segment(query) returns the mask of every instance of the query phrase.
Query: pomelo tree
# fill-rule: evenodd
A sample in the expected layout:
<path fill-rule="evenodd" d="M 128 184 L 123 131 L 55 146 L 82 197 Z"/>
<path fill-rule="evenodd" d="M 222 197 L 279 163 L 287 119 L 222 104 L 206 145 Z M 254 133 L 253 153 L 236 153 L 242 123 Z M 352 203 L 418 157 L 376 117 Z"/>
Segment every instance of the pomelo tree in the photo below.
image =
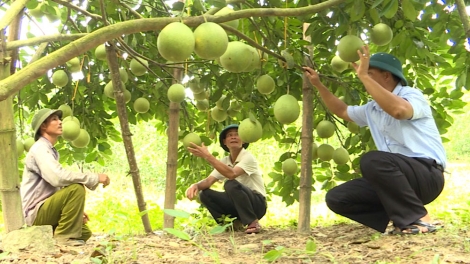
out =
<path fill-rule="evenodd" d="M 71 107 L 73 116 L 79 118 L 81 126 L 89 135 L 89 140 L 80 141 L 79 148 L 64 140 L 57 145 L 64 164 L 79 161 L 103 164 L 112 156 L 109 141 L 124 142 L 144 227 L 147 232 L 151 229 L 145 214 L 145 206 L 129 126 L 141 121 L 158 120 L 157 129 L 163 133 L 168 127 L 167 186 L 165 207 L 170 208 L 190 183 L 205 177 L 209 170 L 206 163 L 190 155 L 179 142 L 187 133 L 197 133 L 206 146 L 218 140 L 216 134 L 227 124 L 240 122 L 248 118 L 259 121 L 262 126 L 262 139 L 273 138 L 290 148 L 286 153 L 276 154 L 267 188 L 271 194 L 281 196 L 287 205 L 299 200 L 304 209 L 299 213 L 299 231 L 307 231 L 309 223 L 309 196 L 315 181 L 323 182 L 322 189 L 330 189 L 339 182 L 358 177 L 358 156 L 375 147 L 368 129 L 356 129 L 354 133 L 341 133 L 339 128 L 353 126 L 330 114 L 302 76 L 301 65 L 310 65 L 319 71 L 325 84 L 348 104 L 362 104 L 369 99 L 351 68 L 339 70 L 330 63 L 337 54 L 338 40 L 347 35 L 353 35 L 370 44 L 372 52 L 391 52 L 402 61 L 406 78 L 429 98 L 440 133 L 444 134 L 453 122 L 449 112 L 457 112 L 465 105 L 461 98 L 465 90 L 470 90 L 469 49 L 470 25 L 463 0 L 448 1 L 440 3 L 417 0 L 355 0 L 243 1 L 197 0 L 171 3 L 149 0 L 136 2 L 110 1 L 15 0 L 0 4 L 0 148 L 1 159 L 11 165 L 0 168 L 3 211 L 7 232 L 19 228 L 22 216 L 18 188 L 19 182 L 16 138 L 27 141 L 31 135 L 29 124 L 32 114 L 40 107 L 56 108 L 65 104 Z M 209 50 L 190 52 L 187 42 L 202 43 L 180 30 L 164 31 L 164 27 L 178 21 L 193 30 L 205 22 L 218 23 L 227 33 L 229 52 L 212 61 Z M 280 121 L 275 117 L 276 101 L 287 94 L 301 104 L 286 109 L 302 107 L 302 128 L 287 116 Z M 311 130 L 324 119 L 333 123 L 341 146 L 326 146 L 329 140 L 318 136 Z M 379 22 L 389 26 L 393 34 L 391 42 L 379 47 L 371 42 L 369 33 Z M 194 100 L 187 97 L 181 102 L 170 101 L 167 89 L 176 82 L 190 88 Z M 257 91 L 257 78 L 267 74 L 275 80 L 275 89 L 268 94 Z M 284 175 L 281 163 L 290 158 L 301 162 L 300 174 Z M 338 165 L 332 159 L 333 149 L 346 148 L 352 160 Z M 57 34 L 47 34 L 34 25 L 47 21 L 57 28 Z M 142 97 L 149 102 L 144 111 L 134 109 L 133 102 Z M 112 121 L 119 117 L 122 131 L 117 131 Z M 66 83 L 62 72 L 53 80 L 53 72 L 62 71 L 69 77 Z M 329 153 L 315 153 L 316 144 Z M 198 31 L 198 36 L 220 31 L 210 30 L 206 33 Z M 179 47 L 185 48 L 181 53 L 175 54 Z M 169 218 L 165 225 L 171 226 L 173 221 Z M 81 72 L 83 78 L 77 78 L 76 72 Z M 21 32 L 25 33 L 26 39 L 20 39 Z M 161 32 L 167 37 L 158 40 Z M 104 89 L 111 81 L 110 90 Z"/>

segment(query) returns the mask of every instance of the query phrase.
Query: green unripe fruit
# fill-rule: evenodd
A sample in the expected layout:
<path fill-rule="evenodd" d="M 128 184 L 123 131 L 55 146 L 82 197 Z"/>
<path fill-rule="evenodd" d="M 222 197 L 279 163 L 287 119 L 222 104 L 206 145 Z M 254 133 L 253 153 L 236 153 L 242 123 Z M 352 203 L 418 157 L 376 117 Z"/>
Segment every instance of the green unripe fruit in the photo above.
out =
<path fill-rule="evenodd" d="M 63 87 L 67 84 L 69 80 L 68 76 L 65 71 L 61 70 L 58 70 L 54 72 L 52 76 L 52 83 L 59 87 Z"/>
<path fill-rule="evenodd" d="M 203 100 L 207 98 L 207 94 L 206 91 L 203 91 L 199 93 L 193 93 L 193 95 L 194 99 L 200 101 L 198 100 Z"/>
<path fill-rule="evenodd" d="M 318 156 L 320 160 L 324 161 L 328 161 L 332 159 L 333 157 L 334 148 L 331 145 L 327 144 L 322 144 L 318 147 L 317 152 Z"/>
<path fill-rule="evenodd" d="M 331 122 L 327 120 L 322 120 L 324 121 L 319 122 L 316 128 L 317 134 L 320 138 L 329 138 L 334 135 L 335 129 L 335 125 Z"/>
<path fill-rule="evenodd" d="M 215 107 L 211 109 L 211 115 L 212 119 L 216 121 L 217 122 L 221 122 L 225 121 L 228 115 L 227 116 L 227 112 L 216 107 Z"/>
<path fill-rule="evenodd" d="M 262 127 L 261 123 L 257 120 L 252 121 L 249 117 L 240 122 L 238 129 L 238 134 L 243 143 L 252 143 L 258 141 L 262 136 Z"/>
<path fill-rule="evenodd" d="M 170 86 L 167 92 L 168 99 L 172 102 L 179 103 L 183 102 L 185 98 L 186 94 L 184 86 L 180 84 L 174 84 Z"/>
<path fill-rule="evenodd" d="M 128 103 L 131 99 L 132 96 L 130 91 L 126 89 L 125 88 L 123 92 L 124 98 L 125 103 Z"/>
<path fill-rule="evenodd" d="M 312 149 L 311 147 L 312 156 L 312 160 L 316 160 L 318 157 L 318 147 L 316 143 L 312 143 Z"/>
<path fill-rule="evenodd" d="M 234 12 L 234 10 L 228 7 L 225 7 L 223 8 L 214 14 L 214 15 L 218 16 L 219 15 L 225 15 Z M 239 24 L 239 20 L 237 19 L 234 20 L 221 23 L 224 24 L 233 28 L 237 29 Z"/>
<path fill-rule="evenodd" d="M 128 74 L 126 70 L 121 68 L 122 69 L 119 69 L 120 78 L 122 83 L 126 83 L 128 80 Z M 112 79 L 112 75 L 110 73 L 109 75 L 109 79 Z"/>
<path fill-rule="evenodd" d="M 238 41 L 230 41 L 224 54 L 220 58 L 220 63 L 227 71 L 235 73 L 239 73 L 244 71 L 248 67 L 252 61 L 252 54 L 249 46 L 242 42 Z"/>
<path fill-rule="evenodd" d="M 197 78 L 195 78 L 191 80 L 188 82 L 189 89 L 190 88 L 194 95 L 195 94 L 202 93 L 204 90 L 204 86 L 200 84 L 200 80 Z"/>
<path fill-rule="evenodd" d="M 90 141 L 90 137 L 88 132 L 84 129 L 80 129 L 80 131 L 79 135 L 76 139 L 72 141 L 72 145 L 77 148 L 82 148 L 86 147 L 89 143 Z"/>
<path fill-rule="evenodd" d="M 263 94 L 269 94 L 273 92 L 275 88 L 275 82 L 273 78 L 267 74 L 260 76 L 257 80 L 256 86 L 258 91 Z"/>
<path fill-rule="evenodd" d="M 106 49 L 105 44 L 101 44 L 103 45 L 100 45 L 96 48 L 94 53 L 97 60 L 107 61 Z"/>
<path fill-rule="evenodd" d="M 207 111 L 209 108 L 209 103 L 207 99 L 203 99 L 203 100 L 196 101 L 196 106 L 199 111 Z"/>
<path fill-rule="evenodd" d="M 334 56 L 332 60 L 331 61 L 331 66 L 333 70 L 340 73 L 347 69 L 348 69 L 349 65 L 348 63 L 344 61 L 338 56 Z"/>
<path fill-rule="evenodd" d="M 24 145 L 22 140 L 21 139 L 17 139 L 16 141 L 17 155 L 19 157 L 23 154 L 24 150 Z"/>
<path fill-rule="evenodd" d="M 285 175 L 294 175 L 296 174 L 298 170 L 298 166 L 296 160 L 292 158 L 287 158 L 289 159 L 284 160 L 282 164 L 282 169 Z"/>
<path fill-rule="evenodd" d="M 59 106 L 58 110 L 61 110 L 62 112 L 62 119 L 72 115 L 72 110 L 70 106 L 66 104 L 63 104 Z"/>
<path fill-rule="evenodd" d="M 73 58 L 66 63 L 67 68 L 73 73 L 81 71 L 80 70 L 80 59 L 78 57 L 74 57 L 76 58 Z"/>
<path fill-rule="evenodd" d="M 362 49 L 364 45 L 363 41 L 358 37 L 354 35 L 347 35 L 342 38 L 341 38 L 337 47 L 339 57 L 344 61 L 347 62 L 354 62 L 360 59 L 358 54 L 357 51 Z"/>
<path fill-rule="evenodd" d="M 226 33 L 224 29 L 219 25 L 215 23 L 211 22 L 207 22 L 198 26 L 194 32 L 195 44 L 194 51 L 200 58 L 205 59 L 212 60 L 218 58 L 224 54 L 227 48 L 228 44 L 228 38 Z"/>
<path fill-rule="evenodd" d="M 24 144 L 24 149 L 27 153 L 29 151 L 32 146 L 35 142 L 34 138 L 30 137 L 31 138 L 28 138 L 25 140 L 23 146 Z"/>
<path fill-rule="evenodd" d="M 216 103 L 216 107 L 220 109 L 220 110 L 224 110 L 224 111 L 228 110 L 228 109 L 230 106 L 230 102 L 231 101 L 227 100 L 226 95 L 222 95 Z"/>
<path fill-rule="evenodd" d="M 135 111 L 139 113 L 145 113 L 149 110 L 150 106 L 149 101 L 145 98 L 141 98 L 143 97 L 136 99 L 133 106 Z"/>
<path fill-rule="evenodd" d="M 386 24 L 382 23 L 378 23 L 371 29 L 370 36 L 371 42 L 379 46 L 381 46 L 389 44 L 393 38 L 393 32 L 391 28 Z"/>
<path fill-rule="evenodd" d="M 164 59 L 169 60 L 175 62 L 181 62 L 189 58 L 191 54 L 194 50 L 195 42 L 194 34 L 190 28 L 184 24 L 179 22 L 172 22 L 163 28 L 158 36 L 157 41 L 157 47 L 160 54 Z"/>
<path fill-rule="evenodd" d="M 348 122 L 347 127 L 350 132 L 355 134 L 359 133 L 359 131 L 360 127 L 354 122 Z"/>
<path fill-rule="evenodd" d="M 80 125 L 75 122 L 66 122 L 62 124 L 62 129 L 63 131 L 62 136 L 65 140 L 70 141 L 77 139 L 80 133 Z"/>
<path fill-rule="evenodd" d="M 293 122 L 296 121 L 300 114 L 300 108 L 299 104 L 297 100 L 294 96 L 287 94 L 286 95 L 282 95 L 275 103 L 274 108 L 274 115 L 277 120 L 282 124 L 288 124 Z"/>
<path fill-rule="evenodd" d="M 336 149 L 335 149 L 332 156 L 333 160 L 336 164 L 341 165 L 346 164 L 349 160 L 349 154 L 347 150 L 341 147 Z"/>
<path fill-rule="evenodd" d="M 148 63 L 149 62 L 141 58 L 137 59 L 133 58 L 130 63 L 130 71 L 136 76 L 140 76 L 144 75 L 147 71 Z"/>
<path fill-rule="evenodd" d="M 79 125 L 80 127 L 80 123 L 79 119 L 73 116 L 68 116 L 64 118 L 63 117 L 62 124 L 68 123 L 66 122 L 72 121 Z"/>
<path fill-rule="evenodd" d="M 190 143 L 193 143 L 201 147 L 202 141 L 199 135 L 193 132 L 190 133 L 189 133 L 184 137 L 182 141 L 184 148 L 186 148 L 190 147 Z"/>
<path fill-rule="evenodd" d="M 115 99 L 114 90 L 113 84 L 112 81 L 109 81 L 106 85 L 104 89 L 104 94 L 108 97 L 114 99 Z M 124 84 L 125 83 L 121 82 L 121 87 L 123 91 L 124 93 L 126 89 Z"/>

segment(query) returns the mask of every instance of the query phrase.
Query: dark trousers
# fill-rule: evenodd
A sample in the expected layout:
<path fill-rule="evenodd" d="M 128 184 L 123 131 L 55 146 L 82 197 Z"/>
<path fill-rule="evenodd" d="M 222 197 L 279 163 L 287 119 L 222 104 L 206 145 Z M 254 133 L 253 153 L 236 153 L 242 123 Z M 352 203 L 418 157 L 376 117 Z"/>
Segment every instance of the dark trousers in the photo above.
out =
<path fill-rule="evenodd" d="M 399 154 L 377 151 L 372 151 L 365 154 L 361 159 L 360 164 L 361 172 L 363 177 L 346 182 L 328 191 L 326 195 L 326 202 L 329 208 L 336 213 L 351 219 L 381 232 L 385 232 L 387 226 L 391 219 L 396 227 L 403 228 L 426 215 L 427 211 L 424 206 L 436 199 L 443 189 L 444 185 L 444 179 L 443 172 L 437 168 L 433 159 L 412 158 Z"/>
<path fill-rule="evenodd" d="M 223 222 L 219 220 L 223 215 L 233 217 L 237 217 L 245 226 L 257 219 L 261 219 L 265 215 L 267 208 L 266 200 L 264 196 L 259 193 L 252 190 L 235 180 L 227 180 L 224 184 L 224 188 L 225 192 L 221 192 L 210 189 L 203 190 L 199 195 L 201 203 L 207 208 L 218 224 Z"/>

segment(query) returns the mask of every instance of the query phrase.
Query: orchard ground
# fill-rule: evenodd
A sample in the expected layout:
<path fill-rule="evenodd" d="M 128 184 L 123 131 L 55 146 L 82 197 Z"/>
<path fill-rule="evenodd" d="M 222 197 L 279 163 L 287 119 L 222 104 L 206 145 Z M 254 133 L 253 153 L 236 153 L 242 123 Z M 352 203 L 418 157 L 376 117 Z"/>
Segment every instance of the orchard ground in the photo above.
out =
<path fill-rule="evenodd" d="M 467 176 L 470 169 L 469 163 L 451 163 L 448 169 L 451 174 L 446 174 L 446 186 L 441 196 L 427 207 L 439 229 L 436 233 L 401 236 L 382 234 L 338 216 L 327 209 L 323 201 L 324 192 L 315 192 L 312 196 L 311 219 L 312 226 L 311 231 L 305 234 L 297 232 L 298 205 L 286 206 L 278 199 L 269 200 L 268 214 L 260 221 L 264 227 L 262 233 L 247 235 L 242 232 L 227 232 L 211 235 L 207 232 L 208 228 L 199 228 L 203 222 L 209 224 L 212 220 L 208 217 L 197 218 L 201 215 L 197 203 L 184 200 L 177 204 L 176 208 L 193 214 L 194 219 L 182 221 L 177 218 L 175 228 L 190 235 L 191 241 L 183 240 L 162 230 L 155 230 L 154 234 L 146 235 L 131 231 L 142 226 L 138 214 L 131 209 L 135 199 L 131 184 L 118 183 L 89 193 L 86 211 L 91 215 L 90 227 L 96 232 L 84 247 L 57 247 L 56 254 L 39 256 L 25 252 L 17 255 L 2 253 L 2 260 L 11 263 L 106 263 L 165 263 L 268 263 L 272 261 L 276 263 L 470 263 L 470 201 L 467 190 L 470 180 Z M 153 226 L 161 224 L 161 212 L 157 218 L 151 215 L 163 204 L 162 196 L 146 192 L 150 218 Z"/>

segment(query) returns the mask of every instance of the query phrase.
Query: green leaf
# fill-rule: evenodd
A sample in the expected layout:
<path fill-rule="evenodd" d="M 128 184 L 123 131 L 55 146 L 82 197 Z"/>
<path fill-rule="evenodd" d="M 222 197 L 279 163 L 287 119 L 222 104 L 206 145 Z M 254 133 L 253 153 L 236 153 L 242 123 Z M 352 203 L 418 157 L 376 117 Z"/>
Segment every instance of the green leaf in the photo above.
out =
<path fill-rule="evenodd" d="M 407 18 L 409 20 L 414 22 L 416 19 L 418 14 L 417 13 L 413 5 L 410 0 L 402 0 L 402 8 L 405 18 Z"/>
<path fill-rule="evenodd" d="M 354 1 L 354 5 L 352 10 L 350 14 L 350 20 L 353 21 L 351 22 L 360 20 L 364 15 L 366 9 L 365 6 L 364 1 Z"/>
<path fill-rule="evenodd" d="M 256 123 L 257 119 L 252 112 L 249 112 L 249 118 L 251 122 Z"/>
<path fill-rule="evenodd" d="M 308 241 L 307 239 L 306 247 L 306 251 L 308 252 L 312 252 L 312 253 L 316 252 L 317 248 L 317 246 L 314 240 L 309 239 Z"/>
<path fill-rule="evenodd" d="M 387 18 L 393 18 L 398 10 L 398 1 L 394 0 L 390 0 L 382 10 L 379 14 L 381 17 L 382 15 L 385 16 Z"/>
<path fill-rule="evenodd" d="M 191 239 L 188 233 L 187 233 L 183 231 L 178 230 L 171 228 L 164 228 L 164 232 L 165 231 L 171 234 L 172 234 L 181 239 L 188 241 Z"/>
<path fill-rule="evenodd" d="M 221 225 L 214 226 L 211 230 L 210 228 L 209 234 L 211 234 L 211 235 L 224 233 L 227 227 L 231 225 L 232 224 L 226 224 L 228 225 L 220 226 Z"/>
<path fill-rule="evenodd" d="M 187 219 L 190 217 L 190 214 L 184 211 L 172 209 L 165 209 L 163 210 L 165 214 L 175 217 L 179 217 Z"/>
<path fill-rule="evenodd" d="M 370 9 L 374 9 L 381 4 L 384 0 L 375 0 L 375 1 L 370 8 Z"/>
<path fill-rule="evenodd" d="M 282 252 L 283 254 L 284 249 L 280 249 L 282 250 L 272 250 L 267 252 L 263 257 L 263 259 L 267 260 L 272 262 L 277 260 L 278 258 L 282 257 Z"/>

